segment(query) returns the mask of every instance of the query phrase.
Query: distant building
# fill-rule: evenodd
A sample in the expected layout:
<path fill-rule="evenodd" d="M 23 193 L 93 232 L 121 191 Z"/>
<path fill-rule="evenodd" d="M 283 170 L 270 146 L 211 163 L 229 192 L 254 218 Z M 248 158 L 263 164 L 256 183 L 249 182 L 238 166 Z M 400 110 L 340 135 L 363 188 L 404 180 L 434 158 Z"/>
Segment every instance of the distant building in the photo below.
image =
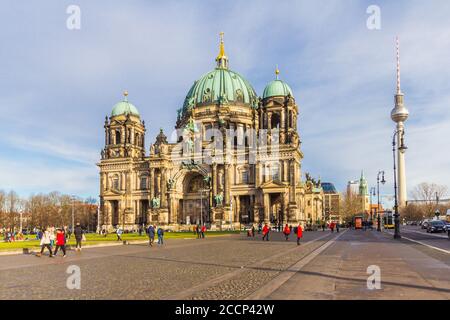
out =
<path fill-rule="evenodd" d="M 333 183 L 325 182 L 321 184 L 324 194 L 324 208 L 325 218 L 328 222 L 330 220 L 342 222 L 340 214 L 340 209 L 341 195 L 336 189 Z"/>
<path fill-rule="evenodd" d="M 370 213 L 370 200 L 368 184 L 363 172 L 362 170 L 361 175 L 359 181 L 349 181 L 347 185 L 347 196 L 352 197 L 358 197 L 361 205 L 361 213 L 371 214 Z"/>

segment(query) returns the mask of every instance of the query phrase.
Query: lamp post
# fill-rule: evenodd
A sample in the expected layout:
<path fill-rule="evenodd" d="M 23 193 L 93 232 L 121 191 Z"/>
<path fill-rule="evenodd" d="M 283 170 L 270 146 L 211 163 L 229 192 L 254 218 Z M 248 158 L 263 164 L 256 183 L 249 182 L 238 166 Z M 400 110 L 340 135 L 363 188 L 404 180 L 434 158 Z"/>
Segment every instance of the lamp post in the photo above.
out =
<path fill-rule="evenodd" d="M 101 199 L 99 199 L 97 209 L 97 233 L 101 234 L 100 229 L 100 211 Z"/>
<path fill-rule="evenodd" d="M 74 232 L 74 203 L 76 198 L 73 194 L 71 198 L 72 202 L 72 217 L 71 234 L 75 233 Z"/>
<path fill-rule="evenodd" d="M 22 233 L 23 227 L 23 210 L 21 210 L 19 211 L 20 219 L 20 231 L 18 232 Z"/>
<path fill-rule="evenodd" d="M 376 192 L 376 191 L 375 187 L 371 187 L 370 190 L 370 220 L 373 224 L 373 211 L 372 196 L 375 196 Z"/>
<path fill-rule="evenodd" d="M 404 144 L 404 132 L 403 128 L 399 130 L 396 130 L 393 136 L 392 145 L 393 149 L 393 160 L 394 166 L 393 164 L 394 174 L 394 211 L 395 209 L 394 218 L 394 223 L 395 227 L 394 232 L 394 239 L 401 239 L 400 230 L 400 224 L 398 206 L 397 183 L 397 174 L 396 155 L 395 157 L 396 149 L 396 137 L 399 136 L 400 144 L 398 148 L 399 152 L 403 152 L 408 148 Z"/>
<path fill-rule="evenodd" d="M 377 231 L 380 232 L 381 232 L 381 228 L 380 203 L 380 193 L 379 189 L 380 179 L 380 175 L 382 176 L 381 183 L 384 185 L 386 183 L 384 175 L 385 175 L 385 172 L 383 171 L 379 171 L 377 175 L 377 195 L 378 199 L 377 204 Z"/>

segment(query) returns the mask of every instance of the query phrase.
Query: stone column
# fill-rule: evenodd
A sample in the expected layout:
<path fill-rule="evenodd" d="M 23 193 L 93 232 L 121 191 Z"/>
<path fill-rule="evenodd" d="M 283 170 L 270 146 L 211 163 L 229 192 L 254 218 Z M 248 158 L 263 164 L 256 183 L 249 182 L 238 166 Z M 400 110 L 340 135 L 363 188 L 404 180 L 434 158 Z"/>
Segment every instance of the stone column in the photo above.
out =
<path fill-rule="evenodd" d="M 271 131 L 271 124 L 272 112 L 268 112 L 267 115 L 267 124 L 268 132 L 270 135 Z"/>
<path fill-rule="evenodd" d="M 260 175 L 261 173 L 261 166 L 259 162 L 255 165 L 255 175 L 254 179 L 255 183 L 255 187 L 258 187 L 261 183 Z"/>
<path fill-rule="evenodd" d="M 288 182 L 289 180 L 289 167 L 288 162 L 287 160 L 283 160 L 282 162 L 283 166 L 283 180 L 284 182 Z"/>
<path fill-rule="evenodd" d="M 240 198 L 241 197 L 237 196 L 234 198 L 236 199 L 235 204 L 236 210 L 235 219 L 234 217 L 235 222 L 239 222 L 240 220 Z"/>
<path fill-rule="evenodd" d="M 270 194 L 268 193 L 266 193 L 263 195 L 264 199 L 264 223 L 269 223 L 270 221 Z"/>
<path fill-rule="evenodd" d="M 156 172 L 156 181 L 155 190 L 155 194 L 161 196 L 161 172 L 160 170 L 157 174 Z"/>
<path fill-rule="evenodd" d="M 217 167 L 217 163 L 213 163 L 212 168 L 212 192 L 213 200 L 217 193 L 217 174 L 218 176 Z"/>
<path fill-rule="evenodd" d="M 152 168 L 150 170 L 150 182 L 149 186 L 150 200 L 154 198 L 155 194 L 155 186 L 154 182 L 155 178 L 155 170 L 156 169 Z"/>
<path fill-rule="evenodd" d="M 163 208 L 167 208 L 167 197 L 166 193 L 167 189 L 166 182 L 166 176 L 167 170 L 164 168 L 163 167 L 161 174 L 161 184 L 160 189 L 161 187 L 161 207 Z"/>
<path fill-rule="evenodd" d="M 230 204 L 230 171 L 229 169 L 230 165 L 228 164 L 224 164 L 224 172 L 225 170 L 224 179 L 224 204 L 227 206 L 231 205 Z"/>

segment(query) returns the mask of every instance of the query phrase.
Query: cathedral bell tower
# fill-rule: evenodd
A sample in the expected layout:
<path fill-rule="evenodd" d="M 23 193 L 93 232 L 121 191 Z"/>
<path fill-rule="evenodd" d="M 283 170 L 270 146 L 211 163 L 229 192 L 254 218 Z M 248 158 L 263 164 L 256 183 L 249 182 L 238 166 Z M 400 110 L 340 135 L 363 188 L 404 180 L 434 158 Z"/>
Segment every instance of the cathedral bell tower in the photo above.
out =
<path fill-rule="evenodd" d="M 125 98 L 114 106 L 110 117 L 105 116 L 105 122 L 104 126 L 105 132 L 105 147 L 102 151 L 102 159 L 123 158 L 141 158 L 145 156 L 145 122 L 140 120 L 140 115 L 136 107 L 128 101 L 128 93 L 126 90 L 123 94 Z"/>

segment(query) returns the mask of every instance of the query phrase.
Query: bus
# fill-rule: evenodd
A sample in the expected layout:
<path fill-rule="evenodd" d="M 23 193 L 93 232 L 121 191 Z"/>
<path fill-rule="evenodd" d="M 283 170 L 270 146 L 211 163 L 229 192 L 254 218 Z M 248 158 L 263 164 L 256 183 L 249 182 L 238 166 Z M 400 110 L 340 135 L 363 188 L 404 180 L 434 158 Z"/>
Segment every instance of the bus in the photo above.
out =
<path fill-rule="evenodd" d="M 385 211 L 383 215 L 383 225 L 385 229 L 394 229 L 395 227 L 393 215 L 393 212 L 391 211 Z"/>
<path fill-rule="evenodd" d="M 355 230 L 360 229 L 364 228 L 363 227 L 362 225 L 363 223 L 363 216 L 355 216 L 353 219 L 353 223 Z"/>

